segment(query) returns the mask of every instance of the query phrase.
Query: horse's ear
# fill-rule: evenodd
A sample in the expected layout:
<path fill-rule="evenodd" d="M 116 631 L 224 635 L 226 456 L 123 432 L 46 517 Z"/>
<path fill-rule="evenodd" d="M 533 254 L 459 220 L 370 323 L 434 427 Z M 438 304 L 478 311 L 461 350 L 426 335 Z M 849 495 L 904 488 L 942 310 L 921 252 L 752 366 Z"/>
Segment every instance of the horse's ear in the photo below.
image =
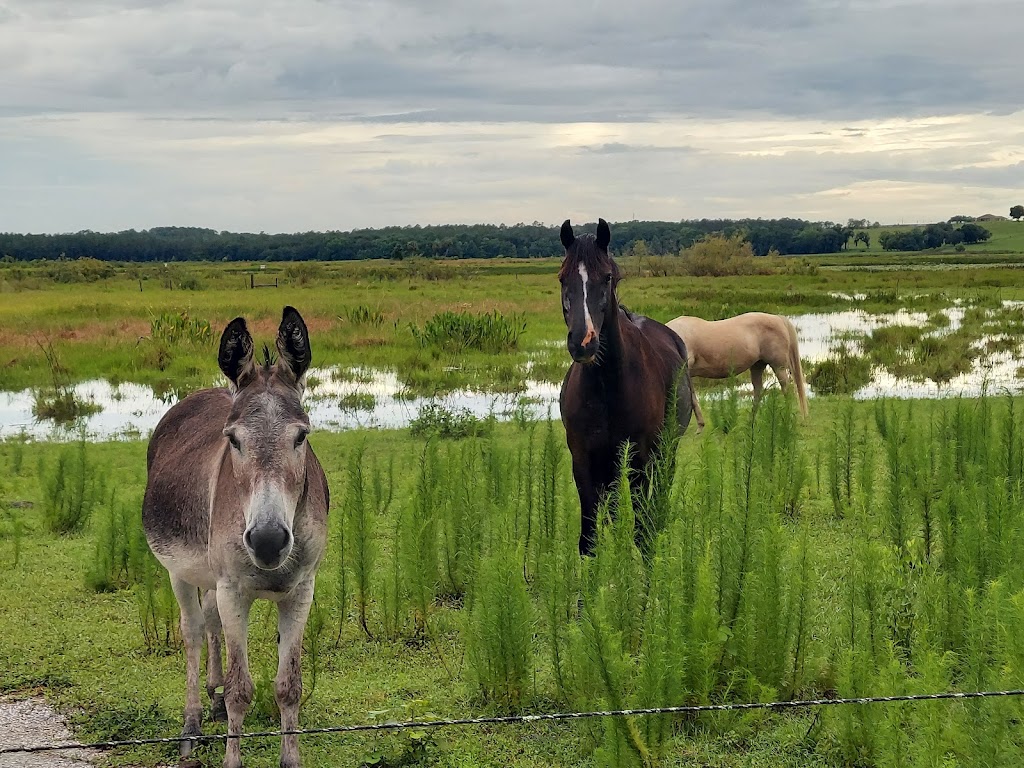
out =
<path fill-rule="evenodd" d="M 231 321 L 225 329 L 221 338 L 218 359 L 220 369 L 232 384 L 236 390 L 245 386 L 254 371 L 253 354 L 254 349 L 252 337 L 243 318 L 239 317 Z"/>
<path fill-rule="evenodd" d="M 280 356 L 281 363 L 292 375 L 297 382 L 301 380 L 311 362 L 311 353 L 307 328 L 299 312 L 291 306 L 285 306 L 276 342 L 276 346 Z"/>
<path fill-rule="evenodd" d="M 603 250 L 607 250 L 610 240 L 610 228 L 606 221 L 602 218 L 600 218 L 598 224 L 596 235 L 596 245 Z"/>
<path fill-rule="evenodd" d="M 561 227 L 560 234 L 560 239 L 564 248 L 567 249 L 575 242 L 575 237 L 569 219 L 566 219 Z"/>

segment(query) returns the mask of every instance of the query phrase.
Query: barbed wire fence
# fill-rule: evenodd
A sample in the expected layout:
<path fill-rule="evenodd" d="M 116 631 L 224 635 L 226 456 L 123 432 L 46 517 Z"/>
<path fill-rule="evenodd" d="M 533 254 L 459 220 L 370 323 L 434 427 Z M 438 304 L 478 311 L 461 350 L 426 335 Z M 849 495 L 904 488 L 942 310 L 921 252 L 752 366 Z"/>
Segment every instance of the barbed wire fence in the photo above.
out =
<path fill-rule="evenodd" d="M 548 721 L 560 721 L 606 717 L 622 717 L 760 710 L 781 711 L 804 708 L 947 700 L 965 700 L 1024 696 L 1024 688 L 992 691 L 949 692 L 844 698 L 826 698 L 783 701 L 671 706 L 630 709 L 585 711 L 401 721 L 328 726 L 289 730 L 246 732 L 237 735 L 219 734 L 128 739 L 86 743 L 64 742 L 27 746 L 0 747 L 0 755 L 22 753 L 37 753 L 80 749 L 107 750 L 122 747 L 179 743 L 185 741 L 197 743 L 224 741 L 230 738 L 248 739 L 281 737 L 287 735 L 322 735 L 488 725 L 523 725 Z"/>

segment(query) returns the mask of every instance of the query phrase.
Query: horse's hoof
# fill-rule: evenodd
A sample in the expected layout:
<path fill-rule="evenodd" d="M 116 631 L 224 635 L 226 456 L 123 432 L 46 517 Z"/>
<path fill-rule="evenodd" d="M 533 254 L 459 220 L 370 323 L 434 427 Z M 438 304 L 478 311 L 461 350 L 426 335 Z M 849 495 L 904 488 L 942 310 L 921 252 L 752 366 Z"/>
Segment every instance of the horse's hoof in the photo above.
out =
<path fill-rule="evenodd" d="M 225 702 L 222 695 L 212 699 L 211 704 L 211 719 L 215 722 L 226 722 L 228 718 Z"/>

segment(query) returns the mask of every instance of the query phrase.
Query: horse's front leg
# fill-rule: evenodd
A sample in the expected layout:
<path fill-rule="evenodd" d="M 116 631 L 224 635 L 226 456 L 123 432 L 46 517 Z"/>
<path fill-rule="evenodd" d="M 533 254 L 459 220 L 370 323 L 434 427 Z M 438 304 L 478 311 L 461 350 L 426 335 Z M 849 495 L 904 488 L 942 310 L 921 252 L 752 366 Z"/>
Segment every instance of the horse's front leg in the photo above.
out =
<path fill-rule="evenodd" d="M 600 495 L 600 490 L 597 486 L 589 463 L 584 459 L 578 460 L 573 458 L 573 475 L 580 499 L 581 513 L 581 531 L 579 541 L 579 552 L 582 557 L 591 555 L 596 544 L 597 511 Z"/>
<path fill-rule="evenodd" d="M 278 652 L 279 660 L 275 686 L 276 699 L 281 715 L 281 729 L 286 732 L 298 729 L 298 714 L 302 691 L 301 654 L 304 631 L 314 593 L 314 578 L 308 581 L 301 585 L 290 595 L 278 603 Z M 280 763 L 281 768 L 298 768 L 300 761 L 298 735 L 282 736 Z"/>
<path fill-rule="evenodd" d="M 218 584 L 216 592 L 217 606 L 223 628 L 227 655 L 227 672 L 224 688 L 224 697 L 227 713 L 229 736 L 242 734 L 244 719 L 253 698 L 254 688 L 248 667 L 247 648 L 248 621 L 252 598 L 240 592 L 236 586 L 229 584 Z M 239 738 L 227 738 L 223 768 L 239 768 L 242 764 Z"/>
<path fill-rule="evenodd" d="M 172 575 L 171 584 L 180 609 L 180 624 L 186 655 L 186 702 L 184 712 L 182 736 L 199 736 L 202 732 L 201 726 L 203 712 L 199 689 L 200 662 L 204 636 L 204 617 L 196 587 Z M 194 742 L 190 740 L 179 741 L 179 755 L 186 758 L 191 752 Z"/>

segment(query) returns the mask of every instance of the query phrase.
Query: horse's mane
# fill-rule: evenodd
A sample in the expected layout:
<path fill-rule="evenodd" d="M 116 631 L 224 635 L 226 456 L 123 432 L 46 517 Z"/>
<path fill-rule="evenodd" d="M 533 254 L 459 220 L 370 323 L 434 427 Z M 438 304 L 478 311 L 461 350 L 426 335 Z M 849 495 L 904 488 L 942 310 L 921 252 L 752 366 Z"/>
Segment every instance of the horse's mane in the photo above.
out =
<path fill-rule="evenodd" d="M 583 264 L 588 273 L 594 273 L 610 268 L 614 284 L 619 281 L 621 274 L 617 265 L 608 252 L 598 247 L 596 243 L 596 237 L 592 234 L 584 234 L 577 237 L 568 249 L 558 274 L 559 279 L 563 279 L 578 270 L 579 265 Z"/>

